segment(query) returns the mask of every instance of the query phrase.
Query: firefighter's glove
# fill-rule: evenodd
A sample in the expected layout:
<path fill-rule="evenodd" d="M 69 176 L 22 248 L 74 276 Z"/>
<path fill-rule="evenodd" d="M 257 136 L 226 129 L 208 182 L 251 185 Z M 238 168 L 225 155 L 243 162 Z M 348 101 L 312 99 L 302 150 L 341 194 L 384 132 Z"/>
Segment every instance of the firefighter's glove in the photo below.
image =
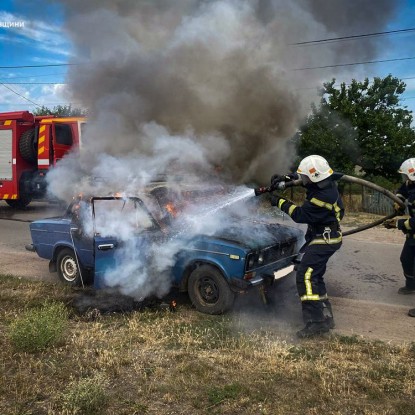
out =
<path fill-rule="evenodd" d="M 387 220 L 383 222 L 383 226 L 387 229 L 396 229 L 397 227 L 397 220 L 396 218 L 392 218 L 392 219 Z"/>
<path fill-rule="evenodd" d="M 402 206 L 396 202 L 395 201 L 393 207 L 396 213 L 400 216 L 405 214 L 405 207 Z"/>
<path fill-rule="evenodd" d="M 405 234 L 409 233 L 408 232 L 408 230 L 405 225 L 406 219 L 401 219 L 397 220 L 397 228 L 403 232 Z"/>
<path fill-rule="evenodd" d="M 285 200 L 282 197 L 277 194 L 273 194 L 275 195 L 272 195 L 270 200 L 271 204 L 271 206 L 275 206 L 278 207 L 280 199 L 281 200 Z"/>
<path fill-rule="evenodd" d="M 285 176 L 277 174 L 276 174 L 271 177 L 271 187 L 275 189 L 279 187 L 278 186 L 280 183 L 285 181 Z"/>

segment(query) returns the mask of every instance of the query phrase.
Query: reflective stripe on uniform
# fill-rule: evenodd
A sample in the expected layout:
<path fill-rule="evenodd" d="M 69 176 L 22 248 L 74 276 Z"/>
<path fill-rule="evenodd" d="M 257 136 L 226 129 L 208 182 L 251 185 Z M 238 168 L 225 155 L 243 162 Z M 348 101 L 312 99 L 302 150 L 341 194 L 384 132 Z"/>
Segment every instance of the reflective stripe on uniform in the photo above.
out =
<path fill-rule="evenodd" d="M 342 236 L 340 233 L 340 236 L 336 238 L 325 238 L 327 239 L 321 238 L 316 238 L 312 240 L 309 244 L 309 245 L 322 244 L 336 244 L 342 242 Z"/>
<path fill-rule="evenodd" d="M 323 207 L 331 211 L 334 211 L 337 221 L 340 221 L 340 218 L 341 208 L 338 206 L 337 201 L 333 204 L 328 203 L 320 200 L 316 198 L 313 198 L 309 201 L 313 204 L 320 207 Z"/>
<path fill-rule="evenodd" d="M 309 267 L 306 272 L 304 277 L 304 281 L 306 290 L 306 294 L 302 296 L 301 297 L 301 301 L 316 301 L 320 300 L 320 296 L 317 294 L 313 294 L 311 281 L 311 277 L 313 270 L 313 269 Z"/>
<path fill-rule="evenodd" d="M 404 225 L 407 230 L 411 230 L 412 229 L 410 225 L 409 219 L 405 221 L 404 224 Z"/>
<path fill-rule="evenodd" d="M 288 210 L 287 214 L 291 216 L 293 212 L 297 207 L 296 205 L 292 204 Z M 278 208 L 281 209 L 282 209 L 282 205 L 287 201 L 284 199 L 280 199 L 278 203 Z"/>

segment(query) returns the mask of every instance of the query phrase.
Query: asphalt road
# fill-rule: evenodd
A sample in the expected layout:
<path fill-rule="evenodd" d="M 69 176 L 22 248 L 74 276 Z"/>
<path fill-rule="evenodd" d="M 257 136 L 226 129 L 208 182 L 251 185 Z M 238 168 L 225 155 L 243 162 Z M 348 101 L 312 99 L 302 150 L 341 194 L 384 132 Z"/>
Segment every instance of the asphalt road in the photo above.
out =
<path fill-rule="evenodd" d="M 384 229 L 375 229 L 344 238 L 344 246 L 330 259 L 325 278 L 328 291 L 335 309 L 337 326 L 342 333 L 360 335 L 394 341 L 415 341 L 415 319 L 407 316 L 408 308 L 415 308 L 415 295 L 402 296 L 397 294 L 397 289 L 404 284 L 399 257 L 404 237 L 398 234 L 393 235 Z M 0 202 L 0 273 L 47 280 L 56 281 L 56 274 L 48 274 L 48 261 L 38 258 L 36 254 L 25 250 L 25 245 L 31 242 L 29 228 L 29 222 L 38 218 L 57 216 L 63 211 L 62 207 L 39 202 L 32 204 L 26 211 L 16 212 L 9 208 L 4 202 Z M 301 325 L 300 305 L 296 294 L 294 273 L 280 285 L 280 291 L 275 300 L 284 306 L 277 308 L 283 320 L 290 324 Z"/>

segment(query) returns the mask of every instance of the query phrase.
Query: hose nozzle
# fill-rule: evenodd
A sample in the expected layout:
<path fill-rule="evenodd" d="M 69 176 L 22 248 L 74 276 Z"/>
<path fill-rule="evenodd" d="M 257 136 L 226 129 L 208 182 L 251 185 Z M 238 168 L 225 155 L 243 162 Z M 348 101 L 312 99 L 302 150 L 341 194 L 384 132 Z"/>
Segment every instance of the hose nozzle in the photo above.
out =
<path fill-rule="evenodd" d="M 268 193 L 272 191 L 271 187 L 259 187 L 254 189 L 255 196 L 259 196 L 265 193 Z"/>

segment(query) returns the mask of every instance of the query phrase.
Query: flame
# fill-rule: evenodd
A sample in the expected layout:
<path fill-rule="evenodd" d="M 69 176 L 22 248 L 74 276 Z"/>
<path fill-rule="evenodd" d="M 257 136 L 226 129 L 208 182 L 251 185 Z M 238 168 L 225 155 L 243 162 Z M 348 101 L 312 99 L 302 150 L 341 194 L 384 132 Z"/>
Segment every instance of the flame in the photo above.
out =
<path fill-rule="evenodd" d="M 176 217 L 178 212 L 177 211 L 173 203 L 171 202 L 170 202 L 165 205 L 165 208 L 170 215 L 174 217 Z"/>
<path fill-rule="evenodd" d="M 122 197 L 122 193 L 118 192 L 117 191 L 114 195 L 114 197 Z"/>

